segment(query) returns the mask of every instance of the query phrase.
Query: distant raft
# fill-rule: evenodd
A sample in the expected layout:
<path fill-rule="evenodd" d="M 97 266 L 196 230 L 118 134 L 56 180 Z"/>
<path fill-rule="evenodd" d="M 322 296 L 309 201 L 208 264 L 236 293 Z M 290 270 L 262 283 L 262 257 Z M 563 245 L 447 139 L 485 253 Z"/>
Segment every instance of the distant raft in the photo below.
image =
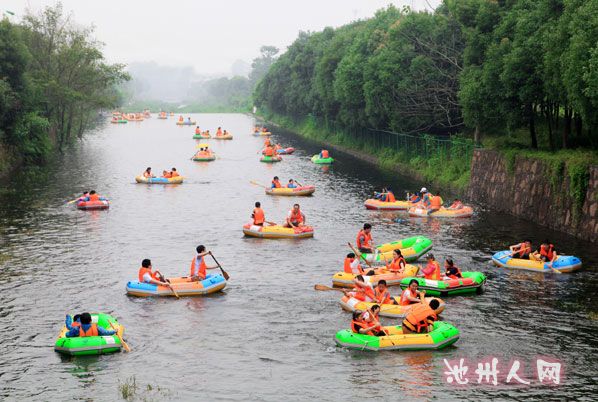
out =
<path fill-rule="evenodd" d="M 322 158 L 317 154 L 312 156 L 311 161 L 316 164 L 331 164 L 334 162 L 334 158 L 330 157 L 326 158 Z"/>
<path fill-rule="evenodd" d="M 121 342 L 117 335 L 107 336 L 74 337 L 70 338 L 65 337 L 68 330 L 64 325 L 55 343 L 55 351 L 64 354 L 80 356 L 81 355 L 92 355 L 105 354 L 119 352 L 122 347 Z M 118 335 L 122 336 L 124 332 L 124 327 L 114 318 L 110 315 L 101 313 L 91 313 L 92 322 L 105 329 L 109 330 L 113 330 L 109 323 L 112 323 L 117 330 Z"/>
<path fill-rule="evenodd" d="M 276 150 L 277 153 L 280 154 L 292 154 L 295 150 L 295 148 L 291 147 L 287 147 L 289 148 L 281 148 Z"/>
<path fill-rule="evenodd" d="M 287 228 L 280 225 L 266 226 L 268 225 L 260 226 L 249 223 L 243 226 L 243 232 L 246 236 L 263 238 L 274 239 L 297 238 L 308 238 L 313 237 L 314 231 L 312 226 L 304 226 L 297 228 Z"/>
<path fill-rule="evenodd" d="M 196 125 L 196 121 L 177 121 L 176 124 L 179 125 Z"/>
<path fill-rule="evenodd" d="M 96 201 L 78 201 L 76 204 L 76 208 L 82 210 L 98 210 L 107 209 L 109 208 L 109 204 L 108 200 L 100 200 Z"/>
<path fill-rule="evenodd" d="M 392 202 L 384 202 L 380 200 L 376 199 L 367 199 L 364 204 L 367 210 L 373 210 L 407 210 L 415 205 L 409 201 L 400 200 Z"/>
<path fill-rule="evenodd" d="M 404 277 L 412 277 L 416 275 L 419 269 L 418 267 L 407 263 L 403 273 L 394 273 L 382 268 L 373 269 L 375 274 L 373 275 L 362 275 L 365 282 L 374 286 L 381 280 L 385 280 L 388 286 L 399 285 Z M 340 287 L 353 287 L 354 285 L 355 274 L 342 271 L 334 274 L 332 280 L 333 286 Z M 362 267 L 367 274 L 371 269 L 367 267 Z"/>
<path fill-rule="evenodd" d="M 499 266 L 505 268 L 525 270 L 540 272 L 551 272 L 553 269 L 565 273 L 572 272 L 580 269 L 582 265 L 582 261 L 578 257 L 572 256 L 559 256 L 556 261 L 553 262 L 551 270 L 549 263 L 538 261 L 534 261 L 526 259 L 515 258 L 511 257 L 511 253 L 509 249 L 508 250 L 500 251 L 493 255 L 492 260 L 496 266 Z"/>
<path fill-rule="evenodd" d="M 230 134 L 225 134 L 227 135 L 218 135 L 214 136 L 214 139 L 223 140 L 232 140 L 233 138 L 234 137 Z"/>
<path fill-rule="evenodd" d="M 392 318 L 401 318 L 405 316 L 414 305 L 417 305 L 421 303 L 414 303 L 406 306 L 391 304 L 380 304 L 380 311 L 379 315 Z M 347 296 L 343 296 L 340 301 L 341 306 L 344 310 L 352 312 L 357 310 L 361 311 L 365 311 L 369 309 L 374 305 L 379 303 L 365 302 L 355 298 Z M 429 303 L 432 299 L 436 299 L 440 304 L 439 306 L 435 311 L 437 315 L 443 312 L 445 308 L 445 303 L 443 300 L 433 297 L 425 297 L 426 303 Z"/>
<path fill-rule="evenodd" d="M 147 178 L 143 176 L 136 176 L 135 179 L 137 183 L 150 184 L 181 184 L 183 181 L 183 177 L 179 176 L 171 178 L 158 177 L 152 178 Z"/>
<path fill-rule="evenodd" d="M 421 278 L 407 277 L 401 281 L 400 286 L 402 289 L 406 289 L 413 278 L 418 281 L 418 290 L 426 290 L 426 295 L 444 297 L 449 296 L 469 294 L 479 294 L 483 292 L 483 288 L 486 282 L 486 276 L 480 272 L 462 272 L 463 278 L 440 280 L 432 280 Z"/>
<path fill-rule="evenodd" d="M 210 134 L 204 132 L 200 134 L 194 134 L 192 138 L 195 139 L 209 139 L 211 138 Z"/>
<path fill-rule="evenodd" d="M 190 281 L 190 277 L 184 277 L 168 278 L 173 288 L 179 296 L 201 296 L 210 294 L 221 291 L 225 288 L 227 283 L 223 276 L 219 274 L 208 274 L 203 281 Z M 170 288 L 166 286 L 144 283 L 137 281 L 129 281 L 126 286 L 126 290 L 129 295 L 142 297 L 155 296 L 175 296 Z"/>
<path fill-rule="evenodd" d="M 430 333 L 414 334 L 403 334 L 401 326 L 390 326 L 384 327 L 389 333 L 389 335 L 380 337 L 355 333 L 350 330 L 342 330 L 336 333 L 335 338 L 335 342 L 340 346 L 352 349 L 377 351 L 384 350 L 435 350 L 444 348 L 457 342 L 460 334 L 458 329 L 449 323 L 441 321 L 436 321 L 433 325 L 433 329 Z"/>
<path fill-rule="evenodd" d="M 282 161 L 282 158 L 279 156 L 264 156 L 260 158 L 260 162 L 267 163 L 274 163 Z"/>
<path fill-rule="evenodd" d="M 465 218 L 473 216 L 473 209 L 467 205 L 462 208 L 458 209 L 448 209 L 443 207 L 437 211 L 430 213 L 429 214 L 427 209 L 422 207 L 411 207 L 408 211 L 410 216 L 415 217 L 425 217 L 448 218 Z"/>
<path fill-rule="evenodd" d="M 216 155 L 213 153 L 209 154 L 196 155 L 192 158 L 193 161 L 202 162 L 214 161 L 216 159 Z"/>
<path fill-rule="evenodd" d="M 315 186 L 300 186 L 302 187 L 290 188 L 283 187 L 279 188 L 266 188 L 264 192 L 268 195 L 287 196 L 308 196 L 314 193 L 316 189 Z"/>
<path fill-rule="evenodd" d="M 128 120 L 126 119 L 112 119 L 111 121 L 110 119 L 111 123 L 116 124 L 124 124 L 128 123 Z"/>
<path fill-rule="evenodd" d="M 400 249 L 403 256 L 407 262 L 415 261 L 432 248 L 432 240 L 423 236 L 415 236 L 375 246 L 376 250 L 375 254 L 363 253 L 361 257 L 371 263 L 380 264 L 384 264 L 385 260 L 391 261 L 393 257 L 393 250 Z"/>

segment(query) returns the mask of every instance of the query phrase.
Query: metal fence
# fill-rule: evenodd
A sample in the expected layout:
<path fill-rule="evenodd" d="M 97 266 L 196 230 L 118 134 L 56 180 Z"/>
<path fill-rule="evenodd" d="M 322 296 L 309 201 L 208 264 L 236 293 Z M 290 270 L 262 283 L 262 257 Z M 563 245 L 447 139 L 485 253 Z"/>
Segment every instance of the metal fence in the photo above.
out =
<path fill-rule="evenodd" d="M 374 129 L 361 129 L 344 127 L 334 121 L 312 115 L 308 117 L 317 127 L 321 127 L 330 135 L 341 135 L 349 138 L 353 145 L 357 145 L 375 150 L 382 150 L 386 148 L 409 157 L 418 157 L 443 161 L 454 159 L 466 161 L 468 167 L 476 147 L 473 140 L 459 136 L 436 136 L 428 134 L 406 134 Z"/>

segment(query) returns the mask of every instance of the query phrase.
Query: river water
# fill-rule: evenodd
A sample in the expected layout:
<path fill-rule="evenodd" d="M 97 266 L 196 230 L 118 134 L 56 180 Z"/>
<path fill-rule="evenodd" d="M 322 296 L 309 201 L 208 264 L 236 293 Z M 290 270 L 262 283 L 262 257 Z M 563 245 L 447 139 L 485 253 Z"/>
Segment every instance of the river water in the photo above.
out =
<path fill-rule="evenodd" d="M 344 154 L 336 154 L 337 162 L 330 170 L 312 164 L 308 158 L 319 150 L 318 145 L 281 130 L 273 129 L 275 139 L 298 150 L 278 164 L 268 165 L 258 162 L 262 139 L 250 135 L 253 119 L 239 114 L 195 114 L 202 129 L 225 128 L 235 136 L 234 141 L 210 141 L 220 158 L 210 164 L 189 161 L 196 148 L 192 127 L 176 127 L 173 120 L 152 119 L 124 125 L 103 125 L 44 171 L 18 173 L 1 188 L 0 201 L 0 398 L 15 400 L 116 400 L 121 397 L 121 386 L 135 378 L 139 397 L 148 400 L 356 400 L 369 397 L 391 400 L 530 398 L 594 400 L 598 367 L 597 279 L 598 253 L 596 246 L 509 216 L 479 209 L 474 218 L 456 221 L 421 220 L 398 213 L 367 212 L 362 202 L 383 185 L 390 185 L 397 194 L 420 188 L 422 184 L 378 169 Z M 314 292 L 314 283 L 330 285 L 332 274 L 341 268 L 347 241 L 352 241 L 364 221 L 374 224 L 374 240 L 384 242 L 419 234 L 432 238 L 437 259 L 449 255 L 465 270 L 481 270 L 489 277 L 484 295 L 450 298 L 442 318 L 461 329 L 461 339 L 452 347 L 437 352 L 356 352 L 334 346 L 334 332 L 349 326 L 350 315 L 339 308 L 337 292 Z M 224 292 L 203 298 L 131 298 L 125 294 L 125 282 L 136 277 L 142 258 L 151 258 L 154 267 L 171 276 L 186 275 L 197 244 L 206 244 L 232 278 Z M 52 350 L 66 312 L 101 311 L 115 315 L 126 328 L 126 338 L 133 352 L 96 357 L 63 357 Z M 560 249 L 585 261 L 583 271 L 561 275 L 503 271 L 488 264 L 492 253 L 528 236 L 536 243 L 548 236 Z M 293 203 L 298 201 L 316 231 L 313 239 L 293 241 L 244 238 L 241 229 L 259 199 L 269 220 L 281 221 Z M 285 182 L 291 177 L 318 187 L 314 196 L 306 198 L 269 197 L 249 180 L 267 183 L 276 174 Z M 188 179 L 180 186 L 151 186 L 136 184 L 133 179 L 149 165 L 157 173 L 174 166 Z M 95 189 L 112 201 L 109 211 L 84 212 L 64 203 L 86 189 Z M 536 358 L 562 362 L 561 386 L 550 386 L 536 377 Z M 499 385 L 477 383 L 477 363 L 498 357 Z M 467 385 L 447 384 L 445 359 L 455 364 L 461 357 L 469 368 Z M 504 382 L 514 360 L 520 360 L 519 376 L 532 384 L 512 387 Z"/>

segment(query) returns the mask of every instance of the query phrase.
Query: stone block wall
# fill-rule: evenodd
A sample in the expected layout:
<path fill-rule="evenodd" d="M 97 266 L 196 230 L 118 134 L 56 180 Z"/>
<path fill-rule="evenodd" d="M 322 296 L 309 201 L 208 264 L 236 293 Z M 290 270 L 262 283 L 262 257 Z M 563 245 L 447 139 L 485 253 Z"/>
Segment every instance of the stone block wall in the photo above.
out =
<path fill-rule="evenodd" d="M 467 198 L 493 209 L 508 213 L 593 242 L 598 242 L 598 166 L 590 166 L 589 171 L 589 181 L 584 203 L 581 211 L 577 211 L 573 197 L 571 197 L 569 176 L 566 167 L 561 180 L 555 182 L 550 176 L 548 167 L 540 160 L 517 157 L 510 172 L 505 158 L 495 150 L 476 150 L 473 155 L 470 184 L 467 191 Z"/>

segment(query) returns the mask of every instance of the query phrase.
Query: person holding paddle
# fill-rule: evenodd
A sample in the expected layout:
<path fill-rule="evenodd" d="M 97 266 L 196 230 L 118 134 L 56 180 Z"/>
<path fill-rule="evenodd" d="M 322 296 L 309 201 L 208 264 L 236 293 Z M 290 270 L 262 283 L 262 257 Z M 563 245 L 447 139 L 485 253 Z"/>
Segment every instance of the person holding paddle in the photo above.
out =
<path fill-rule="evenodd" d="M 96 324 L 92 323 L 92 318 L 90 313 L 85 312 L 80 315 L 80 326 L 74 326 L 64 335 L 69 338 L 72 337 L 105 336 L 110 336 L 116 334 L 116 330 L 108 330 L 101 327 Z"/>
<path fill-rule="evenodd" d="M 144 259 L 139 270 L 138 274 L 138 278 L 139 282 L 144 283 L 149 283 L 153 284 L 166 286 L 170 287 L 170 285 L 160 272 L 157 270 L 152 272 L 152 265 L 150 259 Z"/>
<path fill-rule="evenodd" d="M 196 247 L 197 254 L 191 262 L 190 271 L 190 281 L 200 281 L 205 279 L 207 275 L 206 269 L 214 269 L 219 267 L 217 266 L 208 266 L 205 262 L 205 256 L 211 254 L 210 251 L 206 251 L 206 247 L 204 245 L 200 245 Z"/>
<path fill-rule="evenodd" d="M 261 207 L 261 203 L 259 202 L 255 202 L 255 207 L 251 215 L 252 220 L 253 218 L 253 223 L 251 224 L 258 226 L 263 226 L 265 222 L 273 226 L 277 224 L 276 223 L 270 222 L 265 220 L 265 214 L 262 208 Z"/>

